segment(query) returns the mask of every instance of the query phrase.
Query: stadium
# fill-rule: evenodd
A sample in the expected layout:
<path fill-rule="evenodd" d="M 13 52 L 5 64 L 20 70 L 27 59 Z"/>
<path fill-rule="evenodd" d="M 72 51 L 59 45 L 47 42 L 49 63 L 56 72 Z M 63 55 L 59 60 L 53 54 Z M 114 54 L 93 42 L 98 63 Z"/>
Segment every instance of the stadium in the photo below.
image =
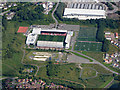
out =
<path fill-rule="evenodd" d="M 69 49 L 70 45 L 71 37 L 72 36 L 68 33 L 72 32 L 67 30 L 51 29 L 39 28 L 34 27 L 32 30 L 32 33 L 29 33 L 27 37 L 26 44 L 26 45 L 31 46 L 29 45 L 34 45 L 36 48 L 41 49 L 50 49 L 55 50 L 53 49 L 60 50 L 61 50 L 65 48 L 65 49 Z"/>

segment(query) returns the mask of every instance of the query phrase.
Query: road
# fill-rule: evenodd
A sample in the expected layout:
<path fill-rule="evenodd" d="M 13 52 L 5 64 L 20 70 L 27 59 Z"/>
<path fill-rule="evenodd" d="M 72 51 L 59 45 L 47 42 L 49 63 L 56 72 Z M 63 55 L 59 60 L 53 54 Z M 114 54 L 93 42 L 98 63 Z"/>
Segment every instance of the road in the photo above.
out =
<path fill-rule="evenodd" d="M 55 21 L 55 28 L 57 28 L 58 22 L 56 18 L 54 17 L 54 13 L 56 10 L 59 4 L 59 0 L 55 8 L 52 13 L 52 17 Z"/>
<path fill-rule="evenodd" d="M 9 12 L 11 10 L 7 10 L 7 11 L 0 13 L 0 15 L 2 15 L 3 17 L 4 14 Z"/>
<path fill-rule="evenodd" d="M 107 14 L 116 13 L 114 12 L 118 11 L 118 7 L 114 5 L 111 3 L 110 3 L 114 9 L 112 10 L 107 10 L 106 12 Z"/>
<path fill-rule="evenodd" d="M 81 53 L 76 51 L 72 51 L 72 52 L 77 53 L 90 59 L 94 61 L 93 62 L 89 62 L 89 63 L 98 64 L 103 67 L 107 70 L 118 75 L 120 75 L 120 73 L 113 71 L 105 66 L 101 63 L 90 57 Z M 84 63 L 84 62 L 83 61 L 83 63 Z M 85 61 L 85 63 L 86 63 L 86 62 Z M 88 63 L 88 62 L 87 61 L 87 63 Z"/>

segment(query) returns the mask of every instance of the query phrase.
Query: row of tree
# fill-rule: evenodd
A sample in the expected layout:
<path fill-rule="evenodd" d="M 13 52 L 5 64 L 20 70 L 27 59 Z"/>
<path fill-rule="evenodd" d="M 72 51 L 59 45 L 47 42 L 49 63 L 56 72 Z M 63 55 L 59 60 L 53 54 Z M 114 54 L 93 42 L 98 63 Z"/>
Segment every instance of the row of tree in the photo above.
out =
<path fill-rule="evenodd" d="M 102 51 L 105 52 L 107 52 L 109 50 L 109 46 L 110 42 L 109 41 L 105 39 L 104 32 L 105 27 L 101 21 L 99 21 L 97 29 L 99 29 L 97 31 L 96 38 L 98 41 L 103 43 L 102 47 Z"/>

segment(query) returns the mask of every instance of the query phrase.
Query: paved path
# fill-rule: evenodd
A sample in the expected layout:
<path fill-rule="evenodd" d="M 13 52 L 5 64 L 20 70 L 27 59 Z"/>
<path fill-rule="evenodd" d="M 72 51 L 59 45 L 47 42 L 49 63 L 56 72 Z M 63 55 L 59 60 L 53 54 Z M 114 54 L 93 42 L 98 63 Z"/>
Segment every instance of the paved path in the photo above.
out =
<path fill-rule="evenodd" d="M 106 88 L 112 84 L 114 80 L 113 78 L 112 81 L 105 86 L 104 88 Z"/>
<path fill-rule="evenodd" d="M 23 56 L 21 62 L 23 65 L 27 65 L 29 64 L 25 64 L 23 61 L 25 56 L 25 50 L 23 49 L 24 45 L 20 47 L 22 48 L 21 49 L 23 52 Z M 35 64 L 30 64 L 28 65 L 32 65 L 37 67 L 37 72 L 36 70 L 35 76 L 36 76 L 39 70 L 39 66 Z"/>
<path fill-rule="evenodd" d="M 56 10 L 59 4 L 59 0 L 55 8 L 52 13 L 52 16 L 55 21 L 55 28 L 57 28 L 58 22 L 56 18 L 54 17 L 54 13 Z"/>

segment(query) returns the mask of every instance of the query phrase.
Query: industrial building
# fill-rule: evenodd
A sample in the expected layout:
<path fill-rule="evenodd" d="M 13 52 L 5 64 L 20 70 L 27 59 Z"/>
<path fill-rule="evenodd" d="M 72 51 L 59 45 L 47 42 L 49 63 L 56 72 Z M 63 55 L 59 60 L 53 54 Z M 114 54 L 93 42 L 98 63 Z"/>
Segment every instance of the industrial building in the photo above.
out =
<path fill-rule="evenodd" d="M 94 19 L 106 18 L 106 14 L 105 10 L 106 8 L 101 4 L 96 3 L 98 4 L 95 3 L 69 3 L 67 6 L 67 8 L 65 8 L 63 17 L 66 18 L 78 18 L 79 20 Z"/>
<path fill-rule="evenodd" d="M 67 49 L 69 49 L 70 45 L 71 35 L 70 31 L 69 34 L 67 30 L 50 29 L 40 28 L 33 28 L 32 33 L 30 33 L 27 37 L 26 43 L 27 45 L 31 45 L 31 44 L 36 46 L 36 48 L 41 49 L 55 49 L 60 50 L 64 48 L 65 47 Z M 39 41 L 38 37 L 41 35 L 44 35 L 40 37 L 42 37 L 46 35 L 53 36 L 54 36 L 56 40 L 56 36 L 60 36 L 61 37 L 62 35 L 63 39 L 65 38 L 66 39 L 61 41 L 57 41 L 51 40 L 53 41 L 44 39 L 42 40 L 40 39 Z M 64 45 L 65 44 L 67 45 Z"/>

